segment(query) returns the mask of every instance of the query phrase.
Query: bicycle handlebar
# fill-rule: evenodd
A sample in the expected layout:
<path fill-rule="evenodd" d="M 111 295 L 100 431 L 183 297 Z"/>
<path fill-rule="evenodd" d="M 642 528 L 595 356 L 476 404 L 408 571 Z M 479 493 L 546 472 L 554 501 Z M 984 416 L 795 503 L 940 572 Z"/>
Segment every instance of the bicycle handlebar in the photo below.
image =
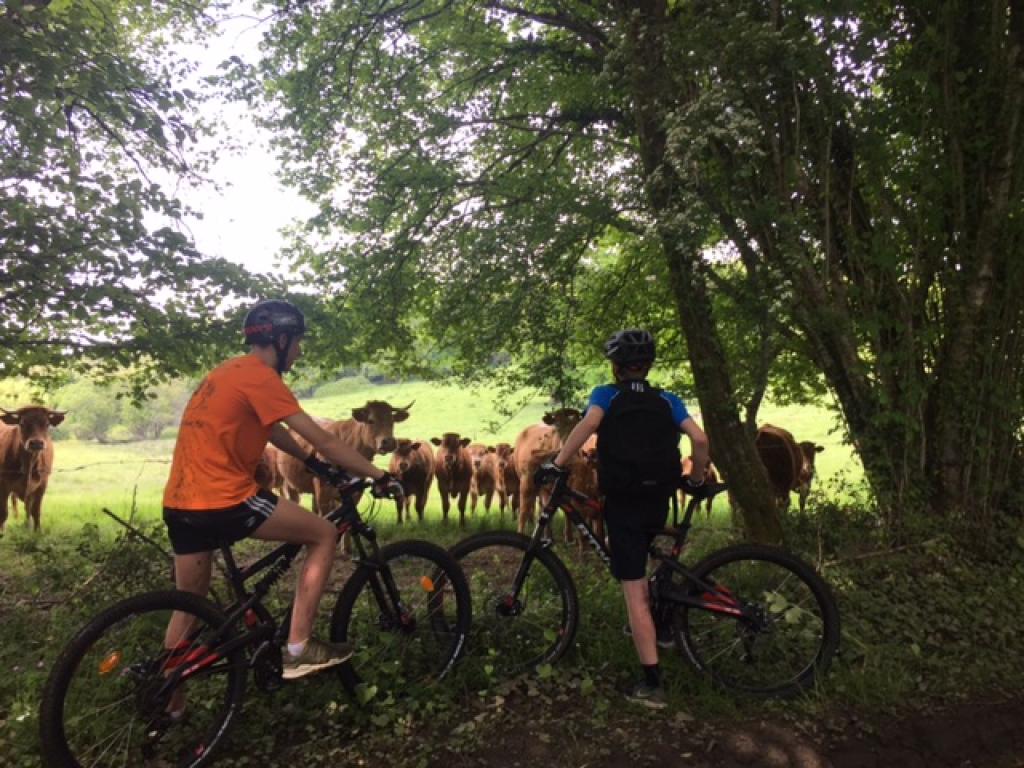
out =
<path fill-rule="evenodd" d="M 567 485 L 568 476 L 564 475 L 558 478 L 552 483 L 551 498 L 556 503 L 560 502 L 564 496 L 573 500 L 586 503 L 592 501 L 591 497 L 574 490 Z M 700 501 L 712 498 L 727 489 L 729 485 L 722 483 L 702 485 L 687 492 L 691 497 L 691 501 Z"/>
<path fill-rule="evenodd" d="M 324 481 L 335 487 L 342 496 L 351 496 L 369 489 L 374 498 L 395 498 L 400 495 L 396 487 L 389 485 L 379 491 L 375 482 L 369 478 L 356 478 L 328 464 L 330 471 L 321 471 L 317 468 L 310 467 L 310 470 Z"/>

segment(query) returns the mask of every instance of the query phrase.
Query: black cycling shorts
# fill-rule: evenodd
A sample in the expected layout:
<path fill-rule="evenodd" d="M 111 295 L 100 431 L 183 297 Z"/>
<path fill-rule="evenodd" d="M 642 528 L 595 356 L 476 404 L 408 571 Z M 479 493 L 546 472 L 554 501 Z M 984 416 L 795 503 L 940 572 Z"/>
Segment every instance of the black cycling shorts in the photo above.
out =
<path fill-rule="evenodd" d="M 608 534 L 612 575 L 620 581 L 646 578 L 646 569 L 649 549 L 657 533 L 664 529 L 667 520 L 670 497 L 665 495 L 649 496 L 638 494 L 609 494 L 605 499 L 603 510 Z"/>
<path fill-rule="evenodd" d="M 211 551 L 248 537 L 272 514 L 279 498 L 271 492 L 260 489 L 257 494 L 231 507 L 201 511 L 164 508 L 163 516 L 174 553 L 182 555 Z"/>

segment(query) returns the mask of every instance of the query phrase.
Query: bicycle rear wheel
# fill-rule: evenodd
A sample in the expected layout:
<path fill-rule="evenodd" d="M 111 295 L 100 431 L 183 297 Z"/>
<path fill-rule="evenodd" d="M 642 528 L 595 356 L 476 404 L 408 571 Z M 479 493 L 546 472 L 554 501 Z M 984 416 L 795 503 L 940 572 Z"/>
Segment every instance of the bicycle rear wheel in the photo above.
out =
<path fill-rule="evenodd" d="M 721 687 L 761 696 L 790 697 L 810 688 L 827 670 L 841 639 L 839 613 L 828 586 L 808 564 L 784 550 L 758 545 L 741 545 L 714 552 L 695 566 L 691 574 L 717 590 L 713 595 L 687 583 L 690 596 L 703 598 L 706 607 L 678 605 L 671 612 L 676 643 L 690 662 Z M 743 619 L 729 612 L 742 608 Z"/>
<path fill-rule="evenodd" d="M 579 619 L 578 597 L 571 575 L 558 557 L 548 549 L 541 549 L 527 558 L 532 539 L 523 535 L 510 532 L 487 532 L 467 537 L 450 550 L 462 567 L 470 584 L 474 609 L 473 623 L 467 653 L 469 666 L 489 677 L 506 677 L 533 670 L 540 665 L 554 663 L 572 646 Z M 513 595 L 513 580 L 524 562 L 527 568 L 525 579 L 518 595 Z"/>
<path fill-rule="evenodd" d="M 435 681 L 446 676 L 464 649 L 472 614 L 469 589 L 462 571 L 454 559 L 441 547 L 425 541 L 412 540 L 393 543 L 381 549 L 378 558 L 362 562 L 345 585 L 334 608 L 331 621 L 331 641 L 346 641 L 356 645 L 354 658 L 339 668 L 346 689 L 365 700 L 398 694 L 408 686 Z M 389 580 L 397 593 L 397 604 L 389 588 Z"/>
<path fill-rule="evenodd" d="M 240 708 L 245 689 L 246 659 L 241 649 L 226 659 L 208 653 L 207 640 L 224 624 L 225 616 L 204 598 L 175 590 L 143 594 L 117 603 L 96 616 L 71 641 L 56 662 L 45 685 L 40 710 L 41 747 L 45 765 L 63 768 L 91 768 L 95 766 L 178 766 L 192 768 L 207 765 Z M 165 635 L 170 618 L 176 611 L 187 617 L 171 652 L 165 650 Z M 198 670 L 179 686 L 168 689 L 167 678 L 171 671 L 184 664 L 196 666 Z M 183 711 L 181 718 L 171 718 L 168 710 Z"/>

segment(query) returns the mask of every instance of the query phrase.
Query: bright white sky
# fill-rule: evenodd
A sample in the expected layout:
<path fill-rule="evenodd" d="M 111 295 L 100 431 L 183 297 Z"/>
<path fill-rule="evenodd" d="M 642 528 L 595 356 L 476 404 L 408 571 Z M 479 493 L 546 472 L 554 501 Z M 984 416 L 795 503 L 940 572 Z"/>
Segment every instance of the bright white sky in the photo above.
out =
<path fill-rule="evenodd" d="M 240 145 L 236 151 L 219 150 L 219 160 L 209 173 L 220 189 L 177 190 L 184 203 L 204 213 L 203 220 L 188 219 L 188 228 L 200 251 L 206 255 L 224 257 L 257 272 L 284 272 L 276 266 L 279 251 L 284 242 L 280 230 L 293 221 L 309 216 L 315 209 L 295 192 L 284 188 L 275 177 L 277 163 L 270 149 L 267 134 L 258 128 L 243 105 L 218 101 L 207 104 L 208 115 L 219 115 L 229 126 L 229 142 Z M 220 63 L 233 54 L 252 64 L 259 57 L 258 46 L 263 29 L 254 17 L 243 18 L 235 17 L 221 23 L 221 35 L 204 46 L 189 46 L 178 50 L 186 57 L 200 63 L 199 77 L 215 74 Z"/>

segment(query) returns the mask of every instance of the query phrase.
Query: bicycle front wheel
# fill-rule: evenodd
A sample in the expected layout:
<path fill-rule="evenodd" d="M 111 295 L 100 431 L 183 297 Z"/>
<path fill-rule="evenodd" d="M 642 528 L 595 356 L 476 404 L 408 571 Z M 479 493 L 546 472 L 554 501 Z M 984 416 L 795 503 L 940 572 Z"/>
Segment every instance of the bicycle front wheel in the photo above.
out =
<path fill-rule="evenodd" d="M 524 535 L 510 532 L 486 532 L 471 536 L 456 544 L 451 551 L 462 567 L 470 584 L 474 609 L 468 654 L 472 667 L 489 677 L 501 678 L 533 670 L 542 665 L 553 663 L 562 657 L 572 645 L 579 620 L 578 598 L 572 577 L 560 559 L 547 548 L 528 555 L 532 540 Z M 514 579 L 520 568 L 525 568 L 524 580 L 517 594 L 514 590 Z"/>
<path fill-rule="evenodd" d="M 695 566 L 692 575 L 715 590 L 710 592 L 689 584 L 689 596 L 702 599 L 703 606 L 678 605 L 672 613 L 672 624 L 677 643 L 691 663 L 722 687 L 761 696 L 789 697 L 808 689 L 826 672 L 837 649 L 840 636 L 839 613 L 828 586 L 808 564 L 784 550 L 758 545 L 741 545 L 714 552 Z"/>
<path fill-rule="evenodd" d="M 438 680 L 446 676 L 464 649 L 472 615 L 469 590 L 464 574 L 456 562 L 443 548 L 426 541 L 411 540 L 391 544 L 382 548 L 378 557 L 363 561 L 345 585 L 333 610 L 331 622 L 331 641 L 347 641 L 355 646 L 355 656 L 340 668 L 342 680 L 348 690 L 365 700 L 398 694 L 409 686 Z"/>
<path fill-rule="evenodd" d="M 225 616 L 207 600 L 178 590 L 143 594 L 117 603 L 94 618 L 74 637 L 57 660 L 44 688 L 40 712 L 41 746 L 45 764 L 53 768 L 91 768 L 95 766 L 176 766 L 192 768 L 207 765 L 239 710 L 244 694 L 246 667 L 245 653 L 237 650 L 226 659 L 209 650 L 209 637 L 225 623 Z M 167 683 L 184 664 L 188 678 L 176 686 Z M 177 613 L 175 637 L 168 635 L 169 621 Z"/>

